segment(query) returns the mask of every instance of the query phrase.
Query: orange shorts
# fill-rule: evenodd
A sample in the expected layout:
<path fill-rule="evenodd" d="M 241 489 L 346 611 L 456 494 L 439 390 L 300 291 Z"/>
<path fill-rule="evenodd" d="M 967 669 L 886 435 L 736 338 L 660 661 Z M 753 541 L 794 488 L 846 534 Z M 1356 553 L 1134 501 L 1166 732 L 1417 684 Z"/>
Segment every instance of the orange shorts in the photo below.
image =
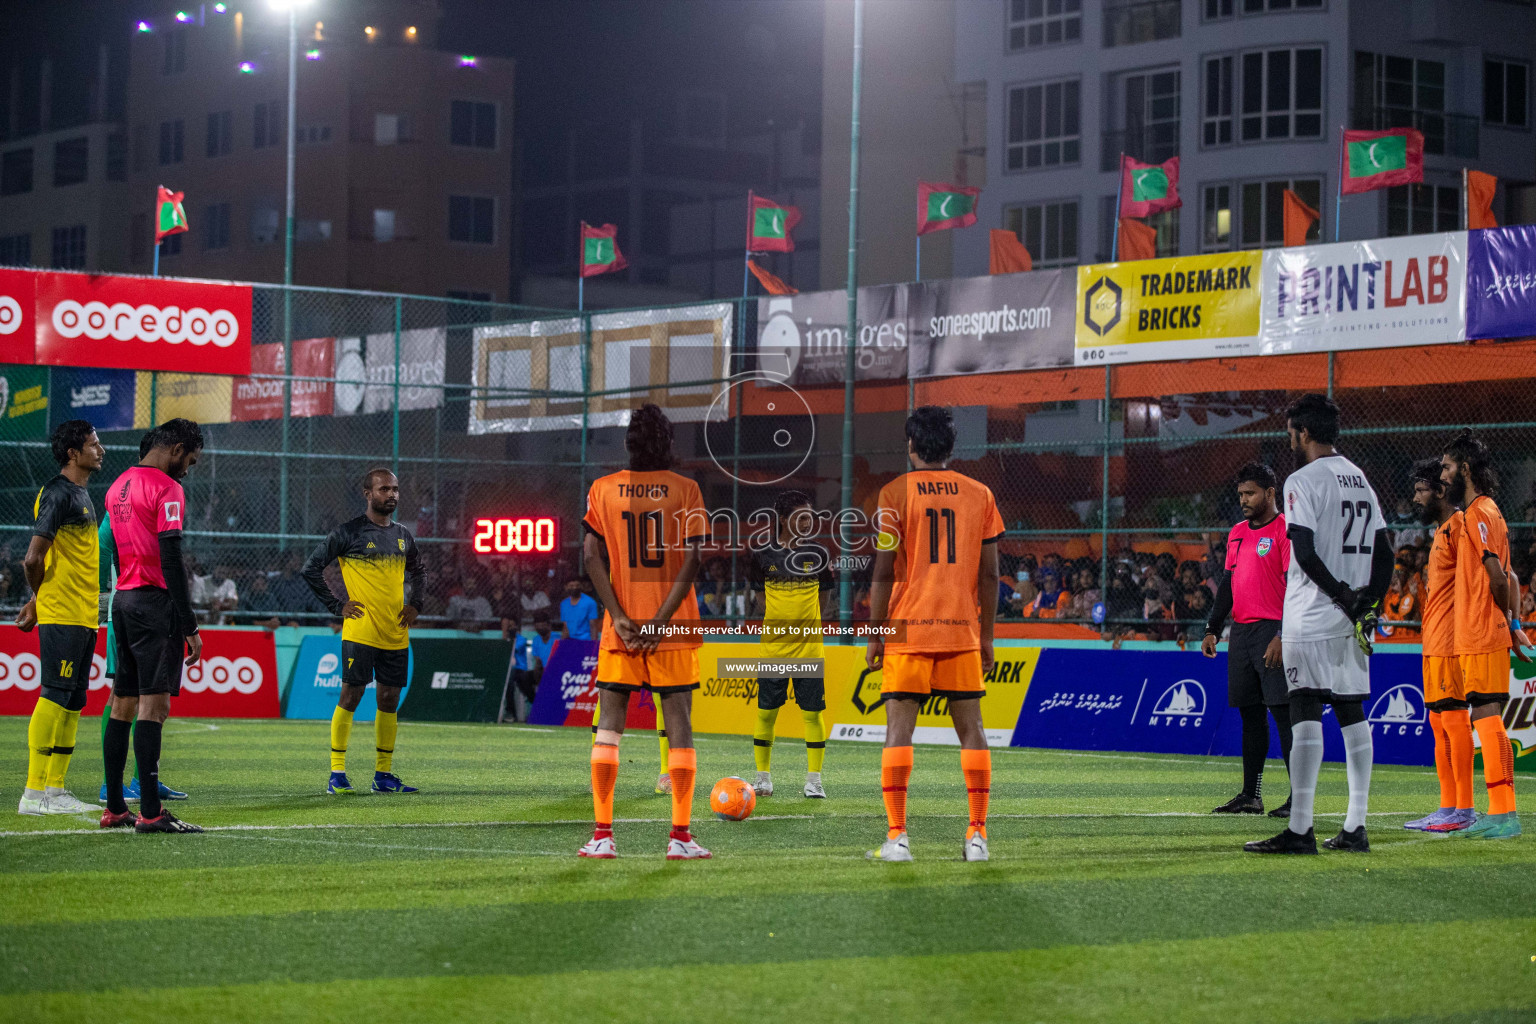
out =
<path fill-rule="evenodd" d="M 1423 660 L 1423 688 L 1426 705 L 1433 706 L 1440 702 L 1457 702 L 1465 705 L 1466 694 L 1459 657 L 1453 656 L 1436 656 L 1424 655 Z"/>
<path fill-rule="evenodd" d="M 935 654 L 905 653 L 889 653 L 884 656 L 882 674 L 882 696 L 888 698 L 940 696 L 952 700 L 981 698 L 985 693 L 979 650 Z"/>
<path fill-rule="evenodd" d="M 1501 651 L 1458 655 L 1466 699 L 1475 705 L 1509 700 L 1510 656 L 1508 650 Z"/>
<path fill-rule="evenodd" d="M 699 688 L 698 648 L 646 652 L 600 649 L 596 673 L 596 687 L 619 692 L 632 692 L 646 688 L 655 692 L 678 692 Z"/>

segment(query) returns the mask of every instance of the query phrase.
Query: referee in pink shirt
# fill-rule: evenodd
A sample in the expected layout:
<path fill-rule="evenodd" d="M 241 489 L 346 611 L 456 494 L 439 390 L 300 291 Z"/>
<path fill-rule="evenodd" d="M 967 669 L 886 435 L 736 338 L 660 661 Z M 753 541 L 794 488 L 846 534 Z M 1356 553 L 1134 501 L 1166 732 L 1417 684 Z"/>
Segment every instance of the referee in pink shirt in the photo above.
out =
<path fill-rule="evenodd" d="M 1212 812 L 1223 814 L 1263 814 L 1262 777 L 1270 741 L 1265 706 L 1277 725 L 1284 762 L 1290 767 L 1291 733 L 1287 686 L 1282 665 L 1281 624 L 1290 554 L 1285 517 L 1278 512 L 1275 499 L 1276 477 L 1271 467 L 1255 462 L 1241 467 L 1234 481 L 1244 521 L 1232 527 L 1227 540 L 1225 569 L 1202 642 L 1202 654 L 1215 658 L 1217 643 L 1230 614 L 1233 621 L 1228 643 L 1228 703 L 1241 711 L 1243 782 L 1242 792 Z M 1269 814 L 1274 817 L 1289 816 L 1290 798 Z"/>

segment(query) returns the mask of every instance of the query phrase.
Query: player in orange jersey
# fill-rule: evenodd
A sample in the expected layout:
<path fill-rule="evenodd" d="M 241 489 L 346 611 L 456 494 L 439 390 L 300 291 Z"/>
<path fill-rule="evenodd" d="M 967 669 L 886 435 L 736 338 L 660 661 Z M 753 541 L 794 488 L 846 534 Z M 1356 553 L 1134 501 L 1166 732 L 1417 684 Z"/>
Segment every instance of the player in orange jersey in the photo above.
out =
<path fill-rule="evenodd" d="M 996 543 L 1005 529 L 993 494 L 985 485 L 946 468 L 956 437 L 949 410 L 927 405 L 915 410 L 905 422 L 910 471 L 881 490 L 877 510 L 878 544 L 873 571 L 870 625 L 894 628 L 890 637 L 870 637 L 865 655 L 870 669 L 883 669 L 882 697 L 887 715 L 885 747 L 882 753 L 882 786 L 888 818 L 888 839 L 868 856 L 885 861 L 912 861 L 906 829 L 907 791 L 913 763 L 912 743 L 918 712 L 932 698 L 944 698 L 960 741 L 962 769 L 969 797 L 969 824 L 962 851 L 964 861 L 988 860 L 986 821 L 992 767 L 980 711 L 984 674 L 991 669 L 999 570 Z"/>
<path fill-rule="evenodd" d="M 1426 817 L 1405 823 L 1407 829 L 1438 832 L 1462 829 L 1473 822 L 1473 748 L 1471 720 L 1459 660 L 1455 655 L 1453 605 L 1458 550 L 1464 528 L 1462 512 L 1447 499 L 1439 459 L 1425 459 L 1412 467 L 1413 503 L 1419 520 L 1435 529 L 1420 597 L 1422 624 L 1423 684 L 1425 703 L 1433 733 L 1436 768 L 1441 799 L 1437 810 Z"/>
<path fill-rule="evenodd" d="M 699 564 L 699 547 L 708 525 L 699 488 L 694 481 L 671 471 L 673 426 L 659 407 L 648 403 L 633 413 L 625 439 L 631 468 L 599 478 L 590 487 L 585 518 L 584 557 L 598 597 L 607 612 L 595 675 L 600 698 L 595 741 L 590 754 L 595 817 L 594 837 L 578 852 L 582 857 L 610 859 L 617 855 L 612 832 L 614 790 L 619 762 L 618 751 L 631 693 L 649 688 L 664 711 L 669 744 L 667 769 L 672 783 L 672 829 L 666 853 L 667 860 L 707 859 L 712 855 L 692 838 L 690 828 L 696 764 L 691 727 L 691 694 L 699 685 L 697 621 L 699 617 L 692 586 Z"/>
<path fill-rule="evenodd" d="M 1442 456 L 1442 478 L 1447 487 L 1447 498 L 1463 508 L 1464 528 L 1457 554 L 1454 599 L 1454 648 L 1460 665 L 1473 725 L 1481 742 L 1490 811 L 1454 835 L 1490 839 L 1515 837 L 1521 834 L 1513 783 L 1513 750 L 1501 716 L 1509 697 L 1509 653 L 1512 648 L 1522 660 L 1529 660 L 1522 649 L 1529 644 L 1518 618 L 1518 586 L 1509 572 L 1510 554 L 1505 521 L 1493 498 L 1498 483 L 1487 444 L 1465 429 L 1448 444 Z"/>

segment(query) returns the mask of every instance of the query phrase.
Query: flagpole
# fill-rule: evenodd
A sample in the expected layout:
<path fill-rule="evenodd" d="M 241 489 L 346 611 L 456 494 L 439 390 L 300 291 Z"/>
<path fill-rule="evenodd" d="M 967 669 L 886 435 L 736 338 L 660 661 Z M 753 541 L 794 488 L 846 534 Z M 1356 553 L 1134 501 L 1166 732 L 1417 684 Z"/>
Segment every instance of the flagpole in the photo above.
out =
<path fill-rule="evenodd" d="M 585 239 L 586 221 L 579 222 L 578 253 L 578 313 L 584 312 L 585 250 Z"/>
<path fill-rule="evenodd" d="M 1122 150 L 1119 157 L 1119 162 L 1117 166 L 1117 189 L 1114 220 L 1112 227 L 1112 243 L 1111 262 L 1117 262 L 1120 212 L 1123 193 L 1124 169 L 1125 156 Z"/>
<path fill-rule="evenodd" d="M 1470 229 L 1470 198 L 1468 186 L 1468 169 L 1463 167 L 1461 173 L 1461 196 L 1464 214 L 1463 225 L 1463 230 Z"/>
<path fill-rule="evenodd" d="M 1344 174 L 1346 146 L 1345 141 L 1345 127 L 1340 125 L 1340 158 L 1336 188 L 1335 236 L 1334 241 L 1338 242 L 1340 238 L 1342 195 L 1342 185 Z"/>
<path fill-rule="evenodd" d="M 922 237 L 920 233 L 916 238 L 916 281 L 921 283 L 921 241 Z"/>
<path fill-rule="evenodd" d="M 847 510 L 853 507 L 855 385 L 858 336 L 857 307 L 859 239 L 858 234 L 860 155 L 860 114 L 863 68 L 863 32 L 864 0 L 854 0 L 851 107 L 850 116 L 850 164 L 848 206 L 848 242 L 846 296 L 847 318 L 846 323 L 840 495 L 841 509 Z M 843 632 L 843 644 L 851 643 L 848 631 L 853 619 L 853 579 L 851 565 L 845 563 L 838 581 L 838 620 Z M 846 534 L 841 531 L 836 541 L 842 547 L 850 546 Z"/>
<path fill-rule="evenodd" d="M 158 277 L 158 269 L 160 257 L 160 251 L 161 243 L 158 237 L 153 248 L 152 277 Z"/>

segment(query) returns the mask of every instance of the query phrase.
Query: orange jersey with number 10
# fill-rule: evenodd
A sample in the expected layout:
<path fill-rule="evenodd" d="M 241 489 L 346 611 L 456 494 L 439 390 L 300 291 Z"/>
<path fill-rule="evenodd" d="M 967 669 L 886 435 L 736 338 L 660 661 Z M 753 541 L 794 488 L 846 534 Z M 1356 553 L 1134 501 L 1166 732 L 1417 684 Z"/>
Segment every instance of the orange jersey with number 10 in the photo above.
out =
<path fill-rule="evenodd" d="M 983 545 L 996 542 L 1005 529 L 993 494 L 986 485 L 952 470 L 919 470 L 905 473 L 880 490 L 876 520 L 884 548 L 895 542 L 894 582 L 888 620 L 900 630 L 885 646 L 889 652 L 931 654 L 979 649 L 978 574 Z M 984 598 L 996 602 L 996 593 Z"/>
<path fill-rule="evenodd" d="M 626 470 L 599 478 L 590 487 L 583 527 L 603 541 L 606 549 L 609 577 L 620 606 L 637 625 L 655 617 L 681 573 L 689 545 L 706 539 L 707 518 L 700 490 L 695 481 L 670 471 L 635 472 Z M 669 623 L 683 625 L 699 621 L 698 608 L 691 585 Z M 607 616 L 600 645 L 602 650 L 626 650 Z M 676 650 L 697 647 L 702 643 L 696 634 L 661 642 L 659 650 Z"/>
<path fill-rule="evenodd" d="M 1504 609 L 1498 607 L 1492 596 L 1484 559 L 1491 554 L 1506 572 L 1509 566 L 1510 554 L 1505 520 L 1493 499 L 1485 495 L 1473 500 L 1464 511 L 1462 536 L 1457 555 L 1454 609 L 1456 654 L 1478 654 L 1508 651 L 1510 639 L 1508 619 Z"/>
<path fill-rule="evenodd" d="M 1446 522 L 1438 527 L 1431 545 L 1421 594 L 1422 638 L 1422 652 L 1425 656 L 1447 658 L 1455 654 L 1454 603 L 1457 559 L 1464 529 L 1463 514 L 1456 510 Z"/>

